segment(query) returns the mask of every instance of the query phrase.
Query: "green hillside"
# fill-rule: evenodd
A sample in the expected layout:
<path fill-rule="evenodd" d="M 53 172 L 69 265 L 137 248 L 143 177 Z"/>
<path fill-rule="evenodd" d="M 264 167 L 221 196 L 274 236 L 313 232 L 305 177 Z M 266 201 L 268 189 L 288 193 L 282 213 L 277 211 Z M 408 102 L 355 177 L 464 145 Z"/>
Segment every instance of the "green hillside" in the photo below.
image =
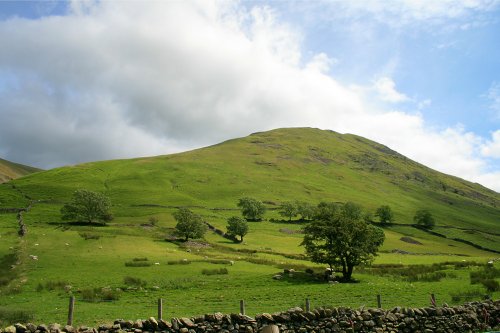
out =
<path fill-rule="evenodd" d="M 0 158 L 0 183 L 6 182 L 23 176 L 32 173 L 40 171 L 40 169 L 16 163 L 11 162 Z"/>
<path fill-rule="evenodd" d="M 372 213 L 381 205 L 389 205 L 395 213 L 396 224 L 384 229 L 386 240 L 375 263 L 403 265 L 474 261 L 482 264 L 498 256 L 500 249 L 500 194 L 479 185 L 437 172 L 413 161 L 384 146 L 358 136 L 306 128 L 271 130 L 185 153 L 145 158 L 94 162 L 36 173 L 0 185 L 0 246 L 0 268 L 6 276 L 0 283 L 0 296 L 0 321 L 2 306 L 25 309 L 34 312 L 36 318 L 56 321 L 66 315 L 53 309 L 65 307 L 68 292 L 79 296 L 80 321 L 86 323 L 125 318 L 135 319 L 152 315 L 156 296 L 170 300 L 170 315 L 192 315 L 214 311 L 232 312 L 241 297 L 249 300 L 248 313 L 274 311 L 301 304 L 307 295 L 318 305 L 334 304 L 356 306 L 373 305 L 375 293 L 381 293 L 386 306 L 427 304 L 429 292 L 436 293 L 441 300 L 451 302 L 451 293 L 459 291 L 469 291 L 479 297 L 485 291 L 480 286 L 469 286 L 469 268 L 449 271 L 450 278 L 436 283 L 417 282 L 409 284 L 396 276 L 388 277 L 373 275 L 360 270 L 353 273 L 362 283 L 336 286 L 334 298 L 328 285 L 297 280 L 275 281 L 271 277 L 285 267 L 322 269 L 303 258 L 301 224 L 282 221 L 277 209 L 282 202 L 298 200 L 316 204 L 321 201 L 356 202 Z M 205 239 L 186 244 L 165 241 L 176 224 L 171 214 L 180 206 L 188 206 L 215 227 L 225 231 L 227 217 L 240 214 L 235 203 L 244 195 L 263 200 L 269 209 L 264 221 L 252 223 L 244 243 L 233 243 L 212 232 L 206 234 Z M 78 188 L 100 191 L 110 197 L 115 219 L 105 227 L 74 225 L 61 221 L 59 210 Z M 104 303 L 84 302 L 82 289 L 110 287 L 124 290 L 120 300 Z M 414 211 L 424 208 L 432 212 L 437 224 L 432 234 L 412 227 Z M 17 236 L 16 213 L 5 208 L 31 208 L 22 215 L 29 232 L 23 239 Z M 221 262 L 235 261 L 235 266 L 228 266 L 229 275 L 203 276 L 201 269 L 221 267 Z M 147 282 L 147 288 L 131 289 L 123 285 L 125 276 L 139 277 Z M 124 266 L 126 262 L 145 257 L 155 265 L 140 268 Z M 190 265 L 166 264 L 181 259 L 190 260 Z M 46 287 L 48 283 L 63 285 L 59 289 Z M 159 220 L 154 226 L 148 222 L 152 216 Z M 32 260 L 28 255 L 36 255 L 39 260 Z"/>

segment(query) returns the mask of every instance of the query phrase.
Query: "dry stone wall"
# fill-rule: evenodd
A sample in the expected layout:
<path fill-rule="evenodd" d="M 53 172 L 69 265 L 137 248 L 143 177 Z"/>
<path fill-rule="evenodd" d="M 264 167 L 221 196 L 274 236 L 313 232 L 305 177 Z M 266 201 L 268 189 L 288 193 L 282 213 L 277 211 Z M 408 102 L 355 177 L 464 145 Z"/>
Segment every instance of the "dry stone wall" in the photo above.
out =
<path fill-rule="evenodd" d="M 451 307 L 446 306 L 442 307 L 406 308 L 397 307 L 390 310 L 376 309 L 354 309 L 341 307 L 329 309 L 318 308 L 312 311 L 305 311 L 300 308 L 293 308 L 287 311 L 273 314 L 264 313 L 258 315 L 254 318 L 240 314 L 233 314 L 229 315 L 218 313 L 188 318 L 174 318 L 170 321 L 160 320 L 153 318 L 145 320 L 117 320 L 112 324 L 102 325 L 96 328 L 63 326 L 56 324 L 49 325 L 17 324 L 0 330 L 0 333 L 124 333 L 162 332 L 167 333 L 271 333 L 328 333 L 332 332 L 347 333 L 361 332 L 390 333 L 442 333 L 483 332 L 500 328 L 500 300 L 495 301 L 474 302 L 459 306 Z"/>

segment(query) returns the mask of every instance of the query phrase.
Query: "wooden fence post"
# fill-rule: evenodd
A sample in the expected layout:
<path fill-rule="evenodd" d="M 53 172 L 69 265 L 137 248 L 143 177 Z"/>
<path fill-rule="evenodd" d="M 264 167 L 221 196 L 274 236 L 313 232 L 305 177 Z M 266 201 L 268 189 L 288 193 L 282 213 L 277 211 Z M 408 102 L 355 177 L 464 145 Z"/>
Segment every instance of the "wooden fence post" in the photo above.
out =
<path fill-rule="evenodd" d="M 379 294 L 377 294 L 377 304 L 378 308 L 379 308 L 383 307 L 381 305 L 381 295 Z"/>
<path fill-rule="evenodd" d="M 244 300 L 240 300 L 240 313 L 243 315 L 245 315 L 245 304 Z"/>
<path fill-rule="evenodd" d="M 160 298 L 158 300 L 158 320 L 162 320 L 163 318 L 163 300 L 164 299 Z"/>
<path fill-rule="evenodd" d="M 308 313 L 310 310 L 310 302 L 309 298 L 306 298 L 305 305 L 305 306 L 306 309 L 305 309 Z"/>
<path fill-rule="evenodd" d="M 70 296 L 69 306 L 68 317 L 67 325 L 71 326 L 73 325 L 74 311 L 75 300 L 74 296 Z"/>
<path fill-rule="evenodd" d="M 432 292 L 431 297 L 431 304 L 432 306 L 436 306 L 436 301 L 435 296 Z"/>

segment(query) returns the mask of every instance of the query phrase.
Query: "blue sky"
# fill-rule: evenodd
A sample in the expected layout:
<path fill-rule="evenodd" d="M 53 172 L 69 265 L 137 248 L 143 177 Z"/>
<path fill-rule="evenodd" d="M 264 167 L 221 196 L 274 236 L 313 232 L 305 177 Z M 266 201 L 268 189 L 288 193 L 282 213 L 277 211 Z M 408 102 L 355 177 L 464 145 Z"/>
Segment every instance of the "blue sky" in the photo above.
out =
<path fill-rule="evenodd" d="M 0 157 L 45 168 L 94 160 L 170 153 L 207 145 L 227 139 L 277 127 L 310 126 L 358 134 L 383 143 L 409 157 L 438 170 L 470 180 L 500 191 L 500 0 L 431 0 L 283 1 L 122 1 L 118 2 L 0 1 L 0 44 L 9 46 L 0 55 Z"/>

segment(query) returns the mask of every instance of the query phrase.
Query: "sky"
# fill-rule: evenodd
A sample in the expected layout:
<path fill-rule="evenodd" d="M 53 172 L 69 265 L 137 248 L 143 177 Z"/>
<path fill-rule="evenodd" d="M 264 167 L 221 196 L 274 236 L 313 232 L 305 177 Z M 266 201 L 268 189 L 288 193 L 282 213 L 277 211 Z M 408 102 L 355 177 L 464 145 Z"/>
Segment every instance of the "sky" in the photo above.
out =
<path fill-rule="evenodd" d="M 386 145 L 410 158 L 437 170 L 475 182 L 500 192 L 500 0 L 438 0 L 224 1 L 201 0 L 187 1 L 0 1 L 0 158 L 47 169 L 89 161 L 167 154 L 202 147 L 255 132 L 284 127 L 313 127 L 360 135 Z"/>

